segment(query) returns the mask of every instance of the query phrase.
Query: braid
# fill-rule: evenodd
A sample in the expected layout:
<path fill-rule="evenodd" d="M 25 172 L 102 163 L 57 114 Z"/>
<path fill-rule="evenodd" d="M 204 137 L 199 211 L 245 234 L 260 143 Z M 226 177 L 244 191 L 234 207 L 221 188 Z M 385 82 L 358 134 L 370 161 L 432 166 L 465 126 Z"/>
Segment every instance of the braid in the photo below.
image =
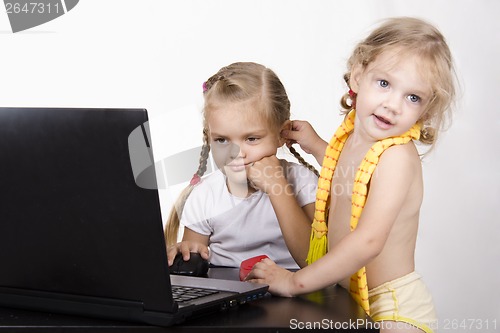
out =
<path fill-rule="evenodd" d="M 341 98 L 340 103 L 342 110 L 341 114 L 346 114 L 350 112 L 355 106 L 355 96 L 353 96 L 349 93 L 345 93 Z M 350 72 L 345 74 L 344 75 L 344 80 L 348 88 L 350 89 Z"/>
<path fill-rule="evenodd" d="M 207 167 L 207 163 L 209 155 L 210 149 L 209 141 L 208 136 L 208 130 L 204 128 L 203 133 L 203 144 L 202 149 L 200 154 L 199 165 L 198 169 L 196 173 L 199 177 L 202 177 L 206 171 Z"/>
<path fill-rule="evenodd" d="M 351 97 L 349 93 L 345 93 L 341 98 L 340 103 L 342 110 L 342 114 L 346 114 L 354 108 L 354 104 L 353 97 Z"/>
<path fill-rule="evenodd" d="M 225 78 L 221 75 L 217 75 L 219 76 L 213 75 L 215 76 L 210 77 L 208 80 L 203 83 L 203 93 L 204 93 L 211 89 L 212 86 L 218 81 L 223 79 Z"/>
<path fill-rule="evenodd" d="M 178 233 L 183 209 L 186 202 L 195 185 L 189 184 L 181 193 L 178 198 L 171 210 L 168 219 L 166 227 L 164 232 L 164 236 L 166 241 L 167 247 L 169 247 L 176 244 L 177 242 Z M 200 156 L 198 169 L 195 174 L 195 176 L 202 177 L 206 171 L 208 158 L 209 157 L 210 147 L 208 139 L 208 133 L 207 129 L 203 129 L 203 144 Z"/>
<path fill-rule="evenodd" d="M 438 132 L 433 128 L 429 126 L 422 126 L 420 133 L 421 133 L 420 139 L 419 139 L 421 143 L 432 145 L 435 141 L 437 137 Z"/>
<path fill-rule="evenodd" d="M 303 157 L 292 147 L 289 147 L 290 152 L 291 152 L 296 159 L 303 165 L 309 169 L 311 171 L 317 176 L 319 177 L 319 173 L 312 165 L 305 161 Z"/>
<path fill-rule="evenodd" d="M 209 90 L 214 86 L 216 82 L 225 80 L 232 76 L 236 72 L 228 67 L 222 67 L 217 73 L 212 76 L 206 81 L 203 84 L 203 93 L 205 93 Z"/>

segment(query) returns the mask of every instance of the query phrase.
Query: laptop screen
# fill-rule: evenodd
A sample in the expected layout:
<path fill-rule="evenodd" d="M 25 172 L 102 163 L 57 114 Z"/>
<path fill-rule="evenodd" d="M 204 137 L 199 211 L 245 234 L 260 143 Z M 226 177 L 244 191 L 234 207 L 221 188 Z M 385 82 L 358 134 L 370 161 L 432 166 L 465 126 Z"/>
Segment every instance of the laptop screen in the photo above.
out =
<path fill-rule="evenodd" d="M 144 188 L 137 185 L 131 165 L 128 140 L 130 134 L 148 120 L 146 109 L 76 109 L 54 108 L 0 108 L 0 215 L 0 260 L 2 267 L 0 277 L 0 288 L 17 289 L 21 292 L 37 292 L 123 300 L 142 303 L 145 309 L 156 311 L 171 311 L 172 305 L 159 202 L 157 190 Z M 144 147 L 150 143 L 146 139 Z"/>

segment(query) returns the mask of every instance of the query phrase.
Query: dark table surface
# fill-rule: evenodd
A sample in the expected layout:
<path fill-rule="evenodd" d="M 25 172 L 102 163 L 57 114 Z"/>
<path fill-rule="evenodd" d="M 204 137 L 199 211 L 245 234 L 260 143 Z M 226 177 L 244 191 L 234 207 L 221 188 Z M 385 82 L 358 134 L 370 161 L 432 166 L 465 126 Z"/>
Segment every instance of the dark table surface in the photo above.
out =
<path fill-rule="evenodd" d="M 221 312 L 189 320 L 179 325 L 168 327 L 151 326 L 128 322 L 111 321 L 91 318 L 5 308 L 0 308 L 0 332 L 190 332 L 194 331 L 205 332 L 247 332 L 274 332 L 295 331 L 306 328 L 317 328 L 343 332 L 350 331 L 377 331 L 372 321 L 350 296 L 346 290 L 338 286 L 332 286 L 320 291 L 292 298 L 286 298 L 271 296 Z M 227 268 L 211 268 L 208 275 L 213 278 L 238 279 L 238 270 Z"/>

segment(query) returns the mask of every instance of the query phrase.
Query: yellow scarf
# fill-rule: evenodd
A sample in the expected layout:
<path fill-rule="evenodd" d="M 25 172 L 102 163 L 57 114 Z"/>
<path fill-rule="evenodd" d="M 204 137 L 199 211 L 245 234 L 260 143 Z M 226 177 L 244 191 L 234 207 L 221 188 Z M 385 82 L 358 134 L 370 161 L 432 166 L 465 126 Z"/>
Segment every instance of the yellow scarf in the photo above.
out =
<path fill-rule="evenodd" d="M 312 230 L 309 251 L 306 263 L 310 264 L 317 260 L 326 254 L 327 250 L 327 238 L 328 226 L 327 226 L 331 184 L 333 176 L 340 154 L 347 139 L 354 127 L 355 111 L 354 109 L 347 116 L 332 138 L 326 150 L 318 183 L 318 187 L 316 196 L 314 220 L 312 224 Z M 360 165 L 355 176 L 353 188 L 350 227 L 351 232 L 356 228 L 366 200 L 368 188 L 367 186 L 376 167 L 380 156 L 385 150 L 393 145 L 407 144 L 411 139 L 418 140 L 420 136 L 420 124 L 417 123 L 408 131 L 400 136 L 384 139 L 376 142 L 367 153 Z M 368 288 L 366 276 L 365 267 L 362 267 L 359 271 L 351 276 L 350 283 L 350 292 L 352 296 L 363 309 L 369 314 Z"/>

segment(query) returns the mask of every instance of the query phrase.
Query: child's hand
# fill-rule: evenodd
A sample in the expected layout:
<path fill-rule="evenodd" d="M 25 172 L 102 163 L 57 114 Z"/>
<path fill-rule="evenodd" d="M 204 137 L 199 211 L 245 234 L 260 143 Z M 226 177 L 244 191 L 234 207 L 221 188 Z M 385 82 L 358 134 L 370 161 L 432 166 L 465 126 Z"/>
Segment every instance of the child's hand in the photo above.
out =
<path fill-rule="evenodd" d="M 299 144 L 301 149 L 308 154 L 313 154 L 318 160 L 318 155 L 322 160 L 327 143 L 322 139 L 318 135 L 313 128 L 310 123 L 306 121 L 294 120 L 290 130 L 285 130 L 281 131 L 282 138 L 286 139 L 286 143 L 288 147 L 295 143 Z"/>
<path fill-rule="evenodd" d="M 167 249 L 168 265 L 171 266 L 175 257 L 178 253 L 182 253 L 183 257 L 185 261 L 189 260 L 190 256 L 190 252 L 200 253 L 201 257 L 208 260 L 209 256 L 209 251 L 207 246 L 201 243 L 189 241 L 182 241 L 171 247 Z"/>
<path fill-rule="evenodd" d="M 247 176 L 250 183 L 255 189 L 258 189 L 268 194 L 272 194 L 279 190 L 279 193 L 283 193 L 289 185 L 286 179 L 285 179 L 283 167 L 279 159 L 273 155 L 274 156 L 265 157 L 260 160 L 255 162 L 247 167 Z"/>
<path fill-rule="evenodd" d="M 254 265 L 253 269 L 245 279 L 246 281 L 265 284 L 269 284 L 269 292 L 275 295 L 287 297 L 293 297 L 293 279 L 294 273 L 280 267 L 270 259 L 264 259 Z"/>
<path fill-rule="evenodd" d="M 286 129 L 281 132 L 281 136 L 287 140 L 286 143 L 288 147 L 295 143 L 299 144 L 302 150 L 303 150 L 307 153 L 311 153 L 314 148 L 314 143 L 320 139 L 310 123 L 306 121 L 294 120 L 292 123 L 291 129 Z"/>

